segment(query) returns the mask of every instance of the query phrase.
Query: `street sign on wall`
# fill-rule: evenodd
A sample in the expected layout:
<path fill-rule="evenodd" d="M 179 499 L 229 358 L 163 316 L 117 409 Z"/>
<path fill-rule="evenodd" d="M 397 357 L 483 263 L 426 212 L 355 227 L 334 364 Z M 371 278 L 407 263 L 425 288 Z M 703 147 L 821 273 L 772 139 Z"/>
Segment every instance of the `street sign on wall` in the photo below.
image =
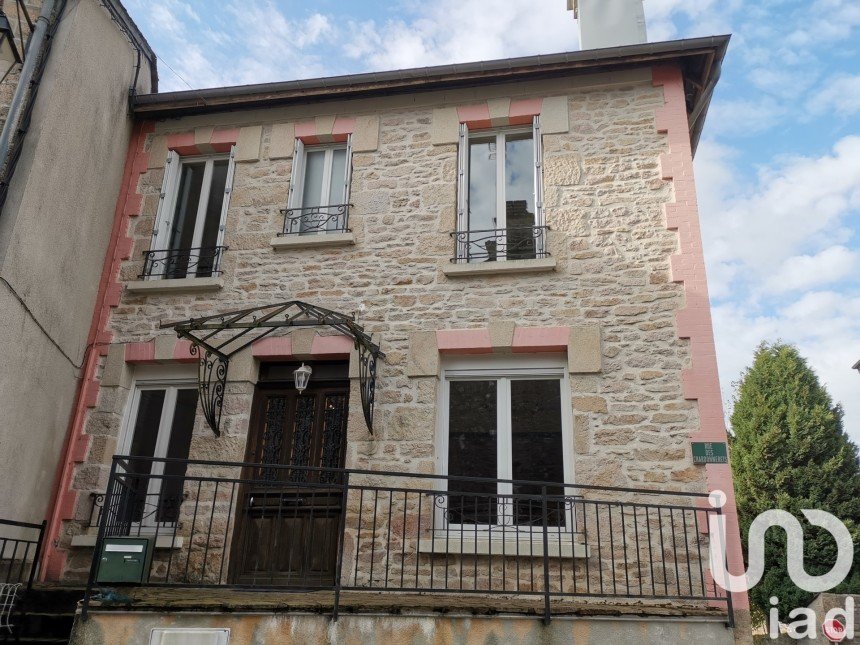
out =
<path fill-rule="evenodd" d="M 692 442 L 692 454 L 694 464 L 728 464 L 728 457 L 727 444 L 724 442 Z"/>

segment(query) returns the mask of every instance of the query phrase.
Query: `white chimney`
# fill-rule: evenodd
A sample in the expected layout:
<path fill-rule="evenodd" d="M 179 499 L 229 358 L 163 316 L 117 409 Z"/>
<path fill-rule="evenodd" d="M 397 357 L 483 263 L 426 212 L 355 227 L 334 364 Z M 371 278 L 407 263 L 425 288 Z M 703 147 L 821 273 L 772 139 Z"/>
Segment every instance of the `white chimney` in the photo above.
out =
<path fill-rule="evenodd" d="M 568 0 L 568 9 L 573 11 L 579 25 L 581 50 L 647 43 L 647 40 L 643 0 Z"/>

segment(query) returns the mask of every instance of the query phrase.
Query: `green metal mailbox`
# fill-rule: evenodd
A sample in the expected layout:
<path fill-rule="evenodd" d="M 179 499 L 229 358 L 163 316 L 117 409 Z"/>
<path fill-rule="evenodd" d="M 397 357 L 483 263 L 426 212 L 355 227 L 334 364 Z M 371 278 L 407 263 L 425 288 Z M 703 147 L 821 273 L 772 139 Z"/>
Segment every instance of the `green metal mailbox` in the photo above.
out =
<path fill-rule="evenodd" d="M 149 573 L 152 556 L 153 539 L 146 537 L 109 537 L 104 539 L 100 559 L 97 580 L 98 584 L 133 583 L 141 584 L 147 580 Z"/>

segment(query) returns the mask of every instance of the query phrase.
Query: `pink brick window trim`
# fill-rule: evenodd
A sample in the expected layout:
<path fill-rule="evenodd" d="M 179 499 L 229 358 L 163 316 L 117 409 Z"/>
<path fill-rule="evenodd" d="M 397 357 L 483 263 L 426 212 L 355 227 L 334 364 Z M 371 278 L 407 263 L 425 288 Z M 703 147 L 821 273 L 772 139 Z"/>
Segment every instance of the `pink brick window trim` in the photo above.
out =
<path fill-rule="evenodd" d="M 322 336 L 318 335 L 313 338 L 310 355 L 315 358 L 348 358 L 355 343 L 347 336 L 336 335 Z M 290 336 L 281 337 L 270 337 L 258 340 L 252 344 L 252 355 L 259 360 L 280 360 L 294 357 L 292 340 Z"/>
<path fill-rule="evenodd" d="M 530 99 L 512 100 L 506 117 L 491 119 L 489 104 L 485 102 L 471 105 L 456 107 L 459 123 L 465 123 L 470 130 L 474 130 L 515 125 L 528 125 L 532 123 L 533 117 L 541 114 L 543 98 L 532 98 Z"/>
<path fill-rule="evenodd" d="M 198 356 L 191 353 L 191 345 L 190 341 L 182 340 L 176 340 L 171 353 L 170 358 L 156 358 L 156 350 L 154 341 L 145 342 L 131 343 L 125 344 L 125 362 L 140 365 L 168 364 L 181 363 L 192 363 L 197 362 Z"/>
<path fill-rule="evenodd" d="M 531 328 L 523 327 L 517 327 L 514 332 L 512 350 L 515 353 L 563 352 L 567 351 L 570 332 L 568 327 Z"/>
<path fill-rule="evenodd" d="M 195 141 L 195 132 L 187 132 L 170 134 L 167 138 L 167 147 L 181 156 L 187 156 L 218 153 L 227 153 L 238 140 L 239 128 L 231 128 L 227 129 L 213 129 L 208 142 Z"/>
<path fill-rule="evenodd" d="M 511 347 L 494 348 L 520 353 L 567 352 L 570 331 L 568 327 L 549 327 L 545 328 L 517 327 L 514 331 Z M 440 354 L 462 355 L 475 354 L 486 354 L 493 353 L 494 349 L 489 329 L 467 329 L 463 330 L 436 330 L 437 348 Z"/>
<path fill-rule="evenodd" d="M 346 142 L 350 134 L 354 134 L 356 127 L 356 118 L 352 117 L 343 117 L 337 116 L 330 131 L 322 128 L 316 120 L 295 123 L 295 137 L 307 145 L 311 145 L 340 142 Z"/>

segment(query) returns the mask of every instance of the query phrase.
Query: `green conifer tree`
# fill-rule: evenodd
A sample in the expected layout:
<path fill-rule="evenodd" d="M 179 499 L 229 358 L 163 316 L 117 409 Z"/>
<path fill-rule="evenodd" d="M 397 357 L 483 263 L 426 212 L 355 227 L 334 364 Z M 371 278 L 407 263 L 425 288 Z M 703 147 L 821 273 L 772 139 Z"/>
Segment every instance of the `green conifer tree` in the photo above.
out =
<path fill-rule="evenodd" d="M 736 392 L 732 417 L 731 457 L 742 538 L 746 555 L 748 530 L 752 521 L 759 513 L 773 508 L 786 510 L 796 516 L 804 527 L 804 564 L 808 574 L 819 575 L 829 571 L 836 560 L 836 542 L 826 530 L 811 526 L 802 515 L 801 509 L 820 509 L 830 512 L 846 524 L 854 539 L 855 558 L 851 574 L 834 593 L 860 593 L 860 467 L 857 446 L 850 441 L 843 429 L 841 406 L 837 406 L 794 346 L 778 342 L 759 345 L 752 365 L 743 375 Z M 750 591 L 751 602 L 765 614 L 770 610 L 770 596 L 778 596 L 780 617 L 785 620 L 790 609 L 807 605 L 814 595 L 795 587 L 787 573 L 785 532 L 775 527 L 767 531 L 765 554 L 765 574 L 760 583 Z"/>

